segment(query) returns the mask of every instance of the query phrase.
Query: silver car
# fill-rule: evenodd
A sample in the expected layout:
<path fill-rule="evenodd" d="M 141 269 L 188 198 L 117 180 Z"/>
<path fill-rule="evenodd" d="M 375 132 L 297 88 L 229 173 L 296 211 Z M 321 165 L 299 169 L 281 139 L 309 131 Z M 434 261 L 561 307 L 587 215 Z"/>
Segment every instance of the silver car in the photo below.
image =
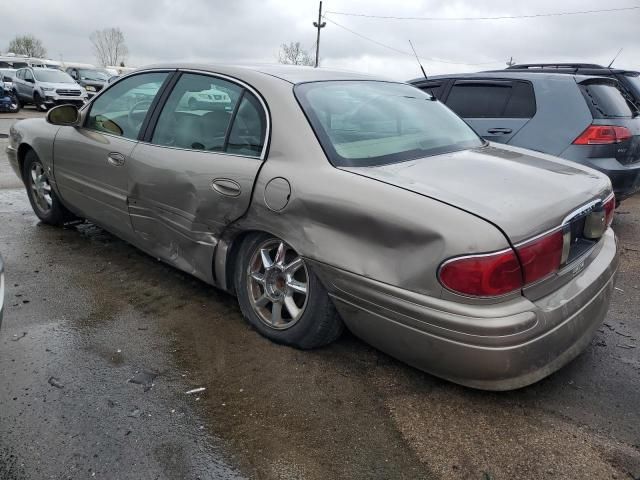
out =
<path fill-rule="evenodd" d="M 217 287 L 236 294 L 246 321 L 271 340 L 304 349 L 322 346 L 338 338 L 345 324 L 353 333 L 382 350 L 421 369 L 462 384 L 483 389 L 515 389 L 545 377 L 577 356 L 588 344 L 607 313 L 618 263 L 616 239 L 610 227 L 615 203 L 609 179 L 597 171 L 550 156 L 483 140 L 450 110 L 427 93 L 407 85 L 362 75 L 300 67 L 218 67 L 202 65 L 165 65 L 136 71 L 115 81 L 78 112 L 73 106 L 56 107 L 43 119 L 22 120 L 11 129 L 8 153 L 12 166 L 23 181 L 35 213 L 45 223 L 58 225 L 77 217 L 90 220 L 154 256 Z M 229 94 L 231 108 L 193 109 L 184 98 L 214 89 Z"/>
<path fill-rule="evenodd" d="M 17 70 L 14 79 L 14 89 L 21 104 L 32 104 L 39 110 L 45 111 L 54 106 L 64 104 L 72 104 L 80 107 L 89 99 L 86 90 L 72 79 L 68 74 L 57 69 L 28 67 Z"/>
<path fill-rule="evenodd" d="M 2 255 L 0 255 L 0 326 L 1 328 L 3 318 L 4 310 L 5 283 L 4 261 L 3 260 Z"/>

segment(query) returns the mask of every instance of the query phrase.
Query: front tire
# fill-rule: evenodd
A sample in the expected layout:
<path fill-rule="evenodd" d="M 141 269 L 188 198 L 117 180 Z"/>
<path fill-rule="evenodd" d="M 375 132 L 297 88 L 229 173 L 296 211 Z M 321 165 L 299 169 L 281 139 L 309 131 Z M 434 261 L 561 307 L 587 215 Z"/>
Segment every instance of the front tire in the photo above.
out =
<path fill-rule="evenodd" d="M 300 255 L 282 240 L 267 234 L 257 234 L 246 238 L 241 246 L 235 270 L 235 286 L 241 310 L 246 320 L 264 336 L 275 342 L 303 349 L 317 348 L 335 341 L 342 333 L 344 326 L 327 292 Z"/>
<path fill-rule="evenodd" d="M 47 111 L 47 107 L 44 102 L 42 98 L 38 92 L 35 92 L 33 97 L 35 106 L 38 111 Z"/>
<path fill-rule="evenodd" d="M 35 213 L 42 222 L 51 225 L 61 225 L 73 219 L 73 215 L 63 206 L 50 184 L 48 174 L 41 161 L 32 149 L 26 153 L 23 169 L 23 176 L 30 203 Z"/>

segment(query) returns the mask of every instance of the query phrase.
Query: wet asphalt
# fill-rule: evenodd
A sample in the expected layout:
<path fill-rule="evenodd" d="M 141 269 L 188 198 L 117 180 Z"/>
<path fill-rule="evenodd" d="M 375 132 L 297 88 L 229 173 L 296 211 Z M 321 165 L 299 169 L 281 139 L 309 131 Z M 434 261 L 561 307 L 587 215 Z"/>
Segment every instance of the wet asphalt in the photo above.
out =
<path fill-rule="evenodd" d="M 415 370 L 371 348 L 348 334 L 329 348 L 303 352 L 269 343 L 244 323 L 234 298 L 151 258 L 95 226 L 85 223 L 61 229 L 41 225 L 31 210 L 25 192 L 8 165 L 4 152 L 6 140 L 0 138 L 0 251 L 6 260 L 6 311 L 0 334 L 0 479 L 212 479 L 223 478 L 290 479 L 510 479 L 514 478 L 603 479 L 640 479 L 640 198 L 628 200 L 619 207 L 614 224 L 620 241 L 622 262 L 612 305 L 603 327 L 583 354 L 559 372 L 533 386 L 513 392 L 489 393 L 463 388 Z M 14 119 L 0 113 L 0 137 Z M 15 118 L 39 115 L 25 108 Z M 205 391 L 186 394 L 197 387 Z"/>

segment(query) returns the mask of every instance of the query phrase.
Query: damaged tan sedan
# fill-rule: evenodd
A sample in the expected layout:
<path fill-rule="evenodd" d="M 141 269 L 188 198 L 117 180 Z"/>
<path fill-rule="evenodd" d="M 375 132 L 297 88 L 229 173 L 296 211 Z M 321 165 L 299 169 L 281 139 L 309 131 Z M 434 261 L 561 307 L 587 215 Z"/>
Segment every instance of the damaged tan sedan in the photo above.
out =
<path fill-rule="evenodd" d="M 11 129 L 8 153 L 15 172 L 22 178 L 35 213 L 45 223 L 58 225 L 79 218 L 95 223 L 146 252 L 217 287 L 236 294 L 246 320 L 270 340 L 301 348 L 319 347 L 337 339 L 345 324 L 353 333 L 378 348 L 414 366 L 457 383 L 484 389 L 515 389 L 542 379 L 574 358 L 587 346 L 607 312 L 617 267 L 617 246 L 611 224 L 615 203 L 608 178 L 594 170 L 531 151 L 485 142 L 452 112 L 428 94 L 410 86 L 361 75 L 297 67 L 219 67 L 200 65 L 167 65 L 139 70 L 118 80 L 79 111 L 73 106 L 56 107 L 43 119 L 23 120 Z M 229 102 L 188 102 L 184 99 L 219 91 Z"/>

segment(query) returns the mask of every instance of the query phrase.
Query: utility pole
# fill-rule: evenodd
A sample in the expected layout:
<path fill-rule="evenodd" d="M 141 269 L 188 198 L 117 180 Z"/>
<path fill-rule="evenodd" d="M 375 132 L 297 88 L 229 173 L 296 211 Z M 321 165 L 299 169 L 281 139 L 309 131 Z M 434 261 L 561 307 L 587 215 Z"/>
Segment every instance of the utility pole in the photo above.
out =
<path fill-rule="evenodd" d="M 322 22 L 322 1 L 320 1 L 319 4 L 318 18 L 317 22 L 313 22 L 314 27 L 316 27 L 317 31 L 316 52 L 315 59 L 315 63 L 314 67 L 317 68 L 319 63 L 319 59 L 320 37 L 320 30 L 326 26 L 326 22 Z"/>

